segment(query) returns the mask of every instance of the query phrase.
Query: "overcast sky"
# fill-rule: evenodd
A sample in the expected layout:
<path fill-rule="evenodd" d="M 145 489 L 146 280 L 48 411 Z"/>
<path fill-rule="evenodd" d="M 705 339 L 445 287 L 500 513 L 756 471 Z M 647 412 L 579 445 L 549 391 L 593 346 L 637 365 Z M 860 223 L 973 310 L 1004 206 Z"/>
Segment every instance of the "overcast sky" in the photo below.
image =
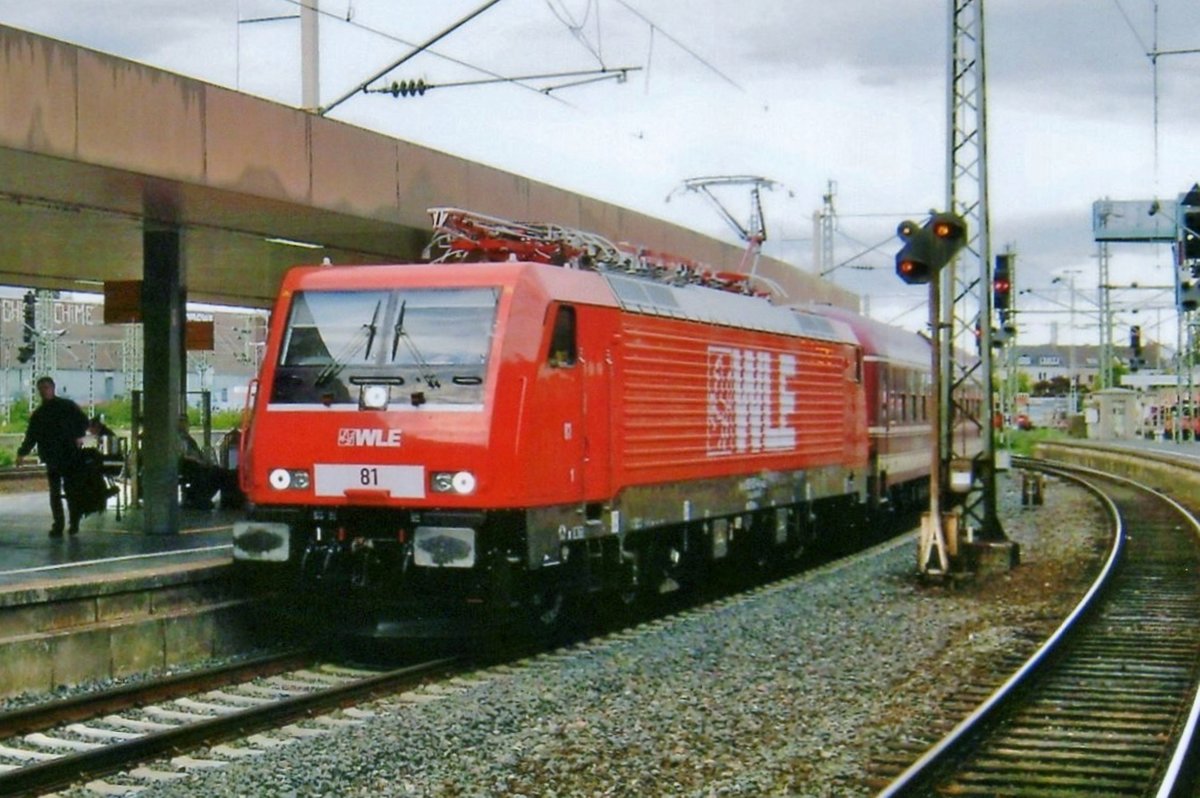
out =
<path fill-rule="evenodd" d="M 331 116 L 734 240 L 732 231 L 698 194 L 671 194 L 684 179 L 703 175 L 758 174 L 782 186 L 763 195 L 770 253 L 812 270 L 812 217 L 830 180 L 835 182 L 838 231 L 835 262 L 849 262 L 830 279 L 869 298 L 872 315 L 917 329 L 924 319 L 923 288 L 903 286 L 893 273 L 896 223 L 945 204 L 946 0 L 504 0 L 385 78 L 436 83 L 606 67 L 642 67 L 623 84 L 610 81 L 544 94 L 516 84 L 436 89 L 417 99 L 359 94 L 336 108 Z M 1085 315 L 1096 298 L 1096 250 L 1091 231 L 1091 206 L 1098 199 L 1174 198 L 1200 178 L 1200 54 L 1162 55 L 1158 60 L 1157 136 L 1150 50 L 1155 49 L 1154 3 L 1148 0 L 990 0 L 986 7 L 990 196 L 993 247 L 1016 249 L 1022 309 L 1067 308 L 1070 296 L 1056 275 L 1077 281 L 1076 331 L 1068 334 L 1064 309 L 1059 340 L 1091 343 L 1097 336 Z M 1 22 L 297 106 L 300 100 L 298 20 L 251 21 L 297 14 L 297 0 L 44 0 L 0 0 Z M 329 103 L 474 9 L 484 0 L 321 0 L 321 102 Z M 1175 342 L 1171 294 L 1139 290 L 1117 292 L 1119 344 L 1129 323 L 1141 323 L 1149 338 Z M 1168 284 L 1171 280 L 1170 252 L 1150 245 L 1113 246 L 1114 283 Z M 1159 0 L 1157 51 L 1200 49 L 1200 4 L 1194 0 Z M 1050 315 L 1030 313 L 1022 333 L 1029 343 L 1048 340 Z M 722 195 L 741 219 L 748 213 L 747 191 Z"/>

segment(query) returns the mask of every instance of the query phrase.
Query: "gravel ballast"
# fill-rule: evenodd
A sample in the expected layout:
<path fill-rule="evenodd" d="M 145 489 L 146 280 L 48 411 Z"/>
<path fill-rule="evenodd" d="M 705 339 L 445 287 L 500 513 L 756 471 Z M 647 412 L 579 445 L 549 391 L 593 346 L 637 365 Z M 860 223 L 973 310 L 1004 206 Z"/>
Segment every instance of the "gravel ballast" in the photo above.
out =
<path fill-rule="evenodd" d="M 1044 507 L 1022 509 L 1018 475 L 1001 478 L 1001 507 L 1007 534 L 1022 545 L 1022 565 L 1010 573 L 955 585 L 923 585 L 915 575 L 915 542 L 910 538 L 885 553 L 827 567 L 796 580 L 608 638 L 460 680 L 437 701 L 384 700 L 368 707 L 378 714 L 369 723 L 293 744 L 173 783 L 151 786 L 142 796 L 612 796 L 639 795 L 736 796 L 853 796 L 874 794 L 870 759 L 897 740 L 922 737 L 943 716 L 946 699 L 1013 650 L 1027 653 L 1058 624 L 1085 590 L 1103 555 L 1108 525 L 1095 500 L 1079 488 L 1050 480 Z"/>

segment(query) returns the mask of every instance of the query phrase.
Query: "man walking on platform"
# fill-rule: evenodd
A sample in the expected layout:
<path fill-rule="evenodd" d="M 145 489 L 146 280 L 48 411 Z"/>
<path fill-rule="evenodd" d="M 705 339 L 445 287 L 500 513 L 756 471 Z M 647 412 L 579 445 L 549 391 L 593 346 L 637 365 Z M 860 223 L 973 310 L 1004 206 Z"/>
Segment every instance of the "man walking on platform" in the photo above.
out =
<path fill-rule="evenodd" d="M 56 396 L 56 384 L 50 376 L 43 376 L 37 380 L 36 386 L 42 402 L 31 414 L 24 439 L 17 451 L 17 466 L 21 464 L 36 445 L 39 458 L 46 466 L 53 525 L 49 533 L 51 537 L 61 537 L 64 529 L 63 499 L 66 498 L 69 520 L 68 533 L 74 536 L 78 531 L 80 513 L 65 486 L 65 479 L 79 461 L 79 447 L 88 427 L 88 419 L 78 405 L 69 399 Z"/>

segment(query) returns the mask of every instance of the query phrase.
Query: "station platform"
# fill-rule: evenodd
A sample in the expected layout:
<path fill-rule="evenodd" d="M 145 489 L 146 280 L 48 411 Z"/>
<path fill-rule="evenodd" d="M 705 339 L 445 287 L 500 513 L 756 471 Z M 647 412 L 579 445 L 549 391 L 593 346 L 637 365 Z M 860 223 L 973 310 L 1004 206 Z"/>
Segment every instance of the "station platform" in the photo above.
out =
<path fill-rule="evenodd" d="M 81 522 L 79 535 L 51 538 L 48 534 L 52 522 L 47 489 L 35 491 L 25 489 L 0 492 L 0 593 L 72 582 L 102 581 L 139 572 L 191 566 L 211 567 L 231 560 L 231 530 L 233 522 L 242 516 L 242 510 L 180 510 L 180 533 L 171 535 L 147 534 L 142 531 L 142 511 L 137 508 L 122 507 L 118 521 L 114 498 L 105 512 L 87 516 Z"/>
<path fill-rule="evenodd" d="M 32 484 L 3 485 L 0 494 L 0 697 L 28 694 L 46 694 L 64 686 L 152 672 L 246 651 L 274 638 L 257 625 L 259 596 L 238 583 L 232 569 L 231 529 L 242 510 L 181 510 L 180 533 L 167 535 L 142 532 L 142 510 L 122 507 L 118 521 L 115 496 L 106 511 L 83 518 L 78 535 L 50 538 L 51 514 L 46 489 L 32 490 Z"/>
<path fill-rule="evenodd" d="M 1070 439 L 1053 442 L 1069 447 L 1115 451 L 1126 451 L 1132 453 L 1142 453 L 1150 458 L 1161 461 L 1176 460 L 1200 469 L 1200 442 L 1192 440 L 1179 441 L 1137 438 L 1113 440 L 1085 439 Z"/>
<path fill-rule="evenodd" d="M 1103 441 L 1095 441 L 1096 444 L 1107 448 L 1118 449 L 1122 448 L 1194 460 L 1200 465 L 1200 442 L 1193 440 L 1185 440 L 1178 442 L 1167 440 L 1145 439 L 1138 439 Z"/>
<path fill-rule="evenodd" d="M 1096 440 L 1063 439 L 1041 441 L 1034 445 L 1033 452 L 1036 457 L 1089 467 L 1142 482 L 1181 502 L 1195 512 L 1200 512 L 1200 443 L 1193 441 L 1178 442 L 1148 439 Z"/>

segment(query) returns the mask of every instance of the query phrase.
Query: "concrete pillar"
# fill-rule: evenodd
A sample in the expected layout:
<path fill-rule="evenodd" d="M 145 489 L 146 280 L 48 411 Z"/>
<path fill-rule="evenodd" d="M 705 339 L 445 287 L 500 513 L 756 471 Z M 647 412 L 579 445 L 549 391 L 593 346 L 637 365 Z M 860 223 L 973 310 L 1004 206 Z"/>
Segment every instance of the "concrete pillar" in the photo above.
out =
<path fill-rule="evenodd" d="M 185 270 L 181 255 L 181 235 L 178 228 L 158 226 L 147 220 L 143 235 L 143 290 L 144 359 L 143 380 L 144 428 L 142 453 L 143 481 L 144 531 L 149 534 L 174 534 L 179 531 L 178 464 L 180 447 L 177 431 L 177 418 L 182 409 L 181 403 L 186 299 Z"/>

